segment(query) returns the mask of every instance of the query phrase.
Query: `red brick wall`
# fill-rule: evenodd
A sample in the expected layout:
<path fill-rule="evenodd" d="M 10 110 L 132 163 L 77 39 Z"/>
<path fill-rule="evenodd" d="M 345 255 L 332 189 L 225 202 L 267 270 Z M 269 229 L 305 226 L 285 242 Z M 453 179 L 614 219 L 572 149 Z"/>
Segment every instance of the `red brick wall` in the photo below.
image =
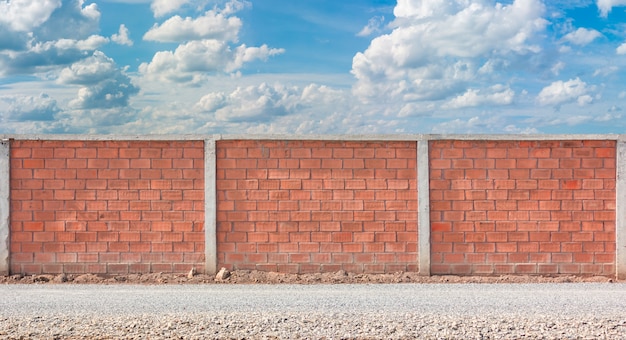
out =
<path fill-rule="evenodd" d="M 10 145 L 11 171 L 10 268 L 13 273 L 97 273 L 180 272 L 187 271 L 193 266 L 202 271 L 204 267 L 204 147 L 202 141 L 61 141 L 13 140 Z"/>
<path fill-rule="evenodd" d="M 418 271 L 418 226 L 417 143 L 413 141 L 310 141 L 216 140 L 217 265 L 229 268 L 298 273 L 331 271 L 368 272 Z M 205 268 L 204 219 L 204 141 L 148 141 L 10 140 L 10 272 L 15 273 L 89 273 L 112 274 L 155 272 L 187 272 L 192 266 L 202 272 Z M 435 140 L 429 142 L 431 246 L 431 274 L 548 274 L 615 275 L 616 264 L 616 140 L 557 141 Z"/>
<path fill-rule="evenodd" d="M 436 274 L 536 274 L 580 274 L 611 275 L 615 274 L 615 225 L 616 141 L 430 141 L 431 233 L 431 273 Z"/>
<path fill-rule="evenodd" d="M 417 227 L 416 142 L 256 141 L 217 141 L 217 250 L 219 266 L 237 269 L 253 269 L 296 273 L 345 270 L 352 272 L 376 272 L 417 271 Z"/>

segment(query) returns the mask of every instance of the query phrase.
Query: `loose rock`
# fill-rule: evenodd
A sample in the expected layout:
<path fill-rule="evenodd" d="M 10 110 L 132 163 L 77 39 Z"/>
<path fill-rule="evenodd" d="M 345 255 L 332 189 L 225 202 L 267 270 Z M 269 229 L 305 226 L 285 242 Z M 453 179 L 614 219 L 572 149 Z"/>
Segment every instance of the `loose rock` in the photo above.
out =
<path fill-rule="evenodd" d="M 229 272 L 226 268 L 222 267 L 218 273 L 217 272 L 216 279 L 218 281 L 223 281 L 229 278 L 231 275 L 230 270 Z"/>
<path fill-rule="evenodd" d="M 56 283 L 63 283 L 68 281 L 66 274 L 63 273 L 56 276 L 53 281 Z"/>

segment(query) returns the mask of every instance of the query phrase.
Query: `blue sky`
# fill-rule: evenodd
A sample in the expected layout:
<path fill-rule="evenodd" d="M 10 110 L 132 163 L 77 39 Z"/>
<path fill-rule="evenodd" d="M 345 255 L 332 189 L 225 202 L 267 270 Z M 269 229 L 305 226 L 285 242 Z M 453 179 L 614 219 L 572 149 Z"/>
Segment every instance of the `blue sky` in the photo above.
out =
<path fill-rule="evenodd" d="M 0 0 L 0 133 L 98 133 L 105 134 L 260 133 L 329 134 L 350 133 L 625 133 L 626 121 L 626 0 L 396 0 L 297 0 Z"/>

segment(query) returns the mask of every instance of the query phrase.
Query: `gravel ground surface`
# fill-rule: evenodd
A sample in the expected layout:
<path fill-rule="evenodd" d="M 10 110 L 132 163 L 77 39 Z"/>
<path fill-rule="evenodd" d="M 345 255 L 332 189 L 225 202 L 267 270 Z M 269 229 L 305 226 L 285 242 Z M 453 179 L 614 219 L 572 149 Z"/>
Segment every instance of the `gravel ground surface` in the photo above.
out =
<path fill-rule="evenodd" d="M 411 284 L 273 285 L 205 285 L 146 285 L 6 284 L 0 286 L 0 338 L 17 339 L 114 339 L 125 338 L 148 339 L 174 338 L 187 339 L 295 339 L 299 338 L 320 339 L 408 339 L 412 338 L 435 339 L 626 339 L 626 283 L 510 284 Z"/>

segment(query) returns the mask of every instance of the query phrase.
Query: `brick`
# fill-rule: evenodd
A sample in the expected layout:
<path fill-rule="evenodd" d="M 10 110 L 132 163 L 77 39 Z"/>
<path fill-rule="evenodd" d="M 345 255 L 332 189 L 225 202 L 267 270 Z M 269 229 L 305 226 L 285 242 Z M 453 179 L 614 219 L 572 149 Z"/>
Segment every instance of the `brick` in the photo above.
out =
<path fill-rule="evenodd" d="M 496 200 L 495 202 L 496 210 L 506 210 L 504 211 L 512 210 L 516 210 L 518 209 L 517 205 L 517 201 L 513 200 Z"/>
<path fill-rule="evenodd" d="M 579 274 L 581 269 L 579 264 L 560 264 L 559 267 L 559 273 L 562 274 Z"/>
<path fill-rule="evenodd" d="M 539 202 L 537 201 L 518 201 L 517 205 L 517 209 L 521 211 L 534 211 L 539 210 Z"/>
<path fill-rule="evenodd" d="M 485 234 L 487 242 L 506 242 L 508 239 L 508 233 L 502 232 L 488 232 Z"/>
<path fill-rule="evenodd" d="M 442 150 L 442 157 L 448 159 L 463 158 L 464 154 L 463 150 L 461 149 L 446 149 Z"/>
<path fill-rule="evenodd" d="M 363 252 L 363 244 L 361 243 L 342 243 L 342 251 L 346 253 L 359 253 Z"/>
<path fill-rule="evenodd" d="M 595 148 L 595 157 L 602 158 L 614 158 L 616 153 L 615 152 L 615 148 Z"/>
<path fill-rule="evenodd" d="M 322 146 L 315 146 L 317 147 L 313 147 L 310 149 L 306 149 L 298 151 L 299 150 L 294 150 L 295 153 L 296 151 L 296 157 L 303 158 L 329 158 L 333 157 L 333 150 L 329 148 L 326 148 Z M 303 155 L 306 157 L 299 156 L 297 155 Z"/>
<path fill-rule="evenodd" d="M 570 169 L 556 169 L 552 170 L 552 178 L 557 179 L 572 179 L 573 177 L 573 171 Z"/>
<path fill-rule="evenodd" d="M 453 246 L 453 252 L 456 253 L 473 253 L 474 251 L 474 244 L 470 243 L 454 243 Z M 389 244 L 388 242 L 386 245 Z"/>
<path fill-rule="evenodd" d="M 541 210 L 552 211 L 561 210 L 561 202 L 559 201 L 539 201 L 539 210 Z"/>
<path fill-rule="evenodd" d="M 446 232 L 448 233 L 443 233 L 443 242 L 450 243 L 461 242 L 465 242 L 465 234 L 462 232 Z M 390 240 L 395 240 L 395 235 L 389 235 Z M 382 239 L 379 241 L 390 241 L 388 240 L 382 240 Z"/>
<path fill-rule="evenodd" d="M 504 221 L 508 220 L 508 212 L 506 211 L 488 211 L 487 214 L 487 219 L 491 221 Z"/>
<path fill-rule="evenodd" d="M 565 190 L 577 190 L 582 189 L 582 180 L 562 180 L 561 183 L 561 188 Z"/>

